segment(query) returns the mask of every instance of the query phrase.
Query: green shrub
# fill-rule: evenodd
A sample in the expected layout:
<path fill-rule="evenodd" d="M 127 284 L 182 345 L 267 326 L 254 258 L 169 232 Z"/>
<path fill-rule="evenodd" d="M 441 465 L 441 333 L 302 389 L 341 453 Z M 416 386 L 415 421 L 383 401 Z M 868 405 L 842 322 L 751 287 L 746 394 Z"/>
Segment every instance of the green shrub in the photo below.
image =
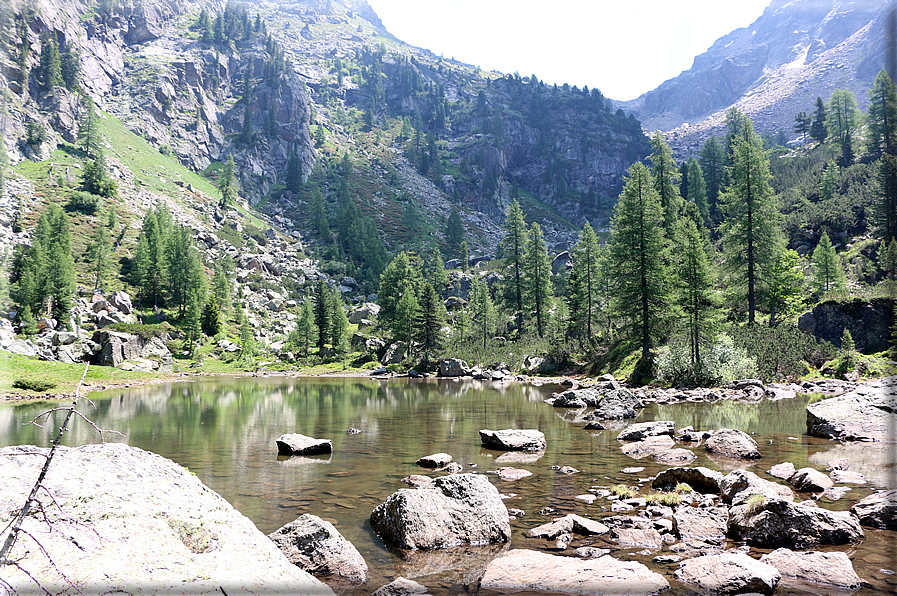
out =
<path fill-rule="evenodd" d="M 29 122 L 26 127 L 26 142 L 30 145 L 39 145 L 43 143 L 46 138 L 46 130 L 39 122 Z"/>
<path fill-rule="evenodd" d="M 812 335 L 802 332 L 795 325 L 781 324 L 774 327 L 758 325 L 736 328 L 733 337 L 735 346 L 743 350 L 756 361 L 758 377 L 765 381 L 775 381 L 783 379 L 797 379 L 808 373 L 808 365 L 818 368 L 837 355 L 837 349 L 829 342 L 816 340 Z"/>
<path fill-rule="evenodd" d="M 21 378 L 14 380 L 12 386 L 16 388 L 37 392 L 45 392 L 56 387 L 56 383 L 35 379 L 26 379 Z"/>
<path fill-rule="evenodd" d="M 93 216 L 100 207 L 102 201 L 102 197 L 88 192 L 80 191 L 75 191 L 69 198 L 66 207 L 66 211 L 74 211 Z"/>
<path fill-rule="evenodd" d="M 737 379 L 753 377 L 757 374 L 756 362 L 743 347 L 736 347 L 734 340 L 727 335 L 721 334 L 715 338 L 712 344 L 703 347 L 701 362 L 696 368 L 691 367 L 689 346 L 682 342 L 677 342 L 660 350 L 656 360 L 654 376 L 658 380 L 671 385 L 708 386 L 719 386 Z"/>

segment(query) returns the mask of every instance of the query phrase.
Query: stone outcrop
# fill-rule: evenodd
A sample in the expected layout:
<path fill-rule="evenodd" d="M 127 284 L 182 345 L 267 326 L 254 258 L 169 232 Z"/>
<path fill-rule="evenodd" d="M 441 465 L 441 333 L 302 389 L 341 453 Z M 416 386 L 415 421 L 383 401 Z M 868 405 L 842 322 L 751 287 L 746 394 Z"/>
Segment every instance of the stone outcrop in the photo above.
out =
<path fill-rule="evenodd" d="M 897 490 L 892 489 L 871 494 L 853 505 L 851 510 L 858 518 L 862 525 L 884 529 L 897 530 Z"/>
<path fill-rule="evenodd" d="M 695 467 L 674 467 L 661 472 L 652 480 L 652 488 L 656 490 L 672 490 L 679 483 L 688 484 L 693 490 L 703 493 L 719 493 L 723 476 L 720 472 L 701 466 Z"/>
<path fill-rule="evenodd" d="M 29 539 L 20 538 L 10 556 L 54 594 L 72 589 L 59 574 L 63 573 L 83 593 L 131 593 L 136 584 L 147 593 L 221 594 L 221 588 L 231 594 L 322 596 L 333 592 L 317 579 L 291 564 L 270 540 L 230 504 L 184 468 L 161 456 L 116 442 L 72 448 L 59 447 L 44 483 L 56 501 L 39 492 L 43 515 L 26 518 L 24 528 L 41 543 L 46 555 Z M 0 448 L 0 524 L 5 526 L 25 500 L 44 463 L 47 449 L 30 446 Z M 3 567 L 3 580 L 11 585 L 13 593 L 34 593 L 35 583 L 13 567 Z M 44 515 L 53 524 L 49 527 L 44 521 Z"/>
<path fill-rule="evenodd" d="M 864 353 L 873 353 L 886 350 L 889 345 L 890 331 L 894 323 L 894 301 L 887 299 L 875 299 L 870 301 L 859 301 L 841 302 L 829 301 L 821 303 L 808 312 L 801 315 L 798 321 L 798 328 L 812 335 L 818 340 L 825 340 L 840 348 L 844 330 L 848 328 L 855 343 L 856 349 Z"/>
<path fill-rule="evenodd" d="M 311 514 L 305 514 L 268 535 L 290 562 L 306 572 L 323 579 L 331 578 L 338 583 L 360 584 L 365 582 L 368 567 L 358 550 L 336 530 L 333 524 Z"/>
<path fill-rule="evenodd" d="M 684 541 L 699 541 L 704 543 L 721 544 L 725 541 L 727 531 L 728 513 L 726 507 L 708 508 L 699 508 L 688 506 L 683 506 L 676 509 L 672 517 L 673 524 L 672 531 Z"/>
<path fill-rule="evenodd" d="M 585 420 L 613 420 L 635 418 L 640 410 L 644 407 L 641 401 L 634 393 L 627 389 L 612 389 L 599 394 L 594 403 L 586 403 L 596 409 L 585 416 Z"/>
<path fill-rule="evenodd" d="M 440 359 L 437 364 L 438 368 L 438 376 L 443 377 L 456 377 L 469 376 L 471 373 L 471 369 L 466 362 L 460 359 L 452 358 L 448 358 L 446 359 Z"/>
<path fill-rule="evenodd" d="M 807 432 L 811 435 L 827 438 L 849 440 L 894 441 L 897 427 L 897 378 L 890 377 L 860 386 L 854 391 L 807 405 Z"/>
<path fill-rule="evenodd" d="M 546 447 L 546 442 L 544 434 L 540 431 L 532 429 L 509 429 L 494 431 L 485 429 L 479 431 L 480 436 L 483 446 L 494 449 L 512 451 L 543 451 Z"/>
<path fill-rule="evenodd" d="M 480 584 L 483 589 L 532 590 L 570 594 L 625 594 L 633 596 L 658 594 L 669 587 L 668 581 L 641 563 L 630 561 L 623 561 L 607 556 L 591 559 L 580 559 L 552 555 L 536 551 L 518 549 L 509 551 L 506 555 L 493 560 L 488 566 Z"/>
<path fill-rule="evenodd" d="M 827 585 L 847 589 L 859 589 L 862 585 L 863 581 L 856 573 L 850 560 L 844 552 L 797 552 L 784 548 L 779 548 L 761 557 L 760 561 L 774 567 L 785 577 L 797 579 L 801 581 Z"/>
<path fill-rule="evenodd" d="M 720 429 L 705 441 L 705 448 L 708 452 L 732 458 L 743 459 L 757 459 L 761 457 L 759 452 L 757 443 L 748 435 L 742 431 L 735 429 Z"/>
<path fill-rule="evenodd" d="M 651 436 L 668 435 L 672 436 L 675 432 L 675 423 L 672 421 L 652 421 L 632 424 L 625 428 L 617 437 L 618 440 L 625 441 L 639 441 Z"/>
<path fill-rule="evenodd" d="M 100 365 L 124 368 L 126 363 L 145 361 L 140 364 L 149 363 L 150 370 L 156 370 L 160 372 L 172 372 L 173 364 L 172 356 L 162 338 L 154 336 L 144 337 L 127 333 L 117 332 L 106 329 L 100 329 L 93 333 L 91 340 L 100 347 L 94 359 L 95 364 Z"/>
<path fill-rule="evenodd" d="M 757 505 L 746 504 L 732 507 L 729 513 L 729 533 L 731 537 L 768 548 L 781 546 L 794 549 L 804 549 L 829 544 L 850 544 L 860 542 L 864 536 L 858 518 L 850 512 L 835 512 L 820 507 L 794 503 L 773 497 Z"/>
<path fill-rule="evenodd" d="M 680 563 L 679 569 L 674 573 L 675 578 L 684 583 L 694 585 L 703 590 L 717 594 L 734 594 L 747 593 L 772 594 L 781 580 L 781 573 L 774 567 L 756 560 L 742 553 L 722 553 L 697 557 Z"/>
<path fill-rule="evenodd" d="M 296 433 L 288 433 L 283 435 L 276 440 L 279 454 L 284 455 L 312 455 L 333 453 L 332 442 L 330 439 L 317 439 Z"/>
<path fill-rule="evenodd" d="M 426 485 L 416 489 L 401 489 L 392 495 L 382 504 L 376 507 L 371 515 L 371 527 L 385 540 L 403 549 L 437 549 L 466 544 L 504 543 L 510 540 L 510 523 L 507 510 L 497 490 L 485 476 L 472 474 L 460 474 L 438 478 Z"/>
<path fill-rule="evenodd" d="M 744 470 L 736 470 L 722 478 L 719 484 L 722 497 L 733 505 L 745 504 L 751 495 L 758 494 L 768 498 L 778 498 L 793 502 L 794 496 L 790 488 L 784 485 L 763 479 L 752 472 Z"/>

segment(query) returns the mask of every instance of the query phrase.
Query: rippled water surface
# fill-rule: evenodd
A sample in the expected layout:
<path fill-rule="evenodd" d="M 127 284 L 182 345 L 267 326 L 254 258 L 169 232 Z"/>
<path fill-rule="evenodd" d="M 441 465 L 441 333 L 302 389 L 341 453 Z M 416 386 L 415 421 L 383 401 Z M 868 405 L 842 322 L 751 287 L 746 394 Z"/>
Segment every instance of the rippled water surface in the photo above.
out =
<path fill-rule="evenodd" d="M 505 503 L 527 513 L 513 523 L 512 547 L 553 551 L 554 543 L 525 537 L 526 530 L 551 519 L 537 512 L 545 508 L 597 518 L 609 514 L 610 501 L 600 498 L 591 505 L 574 498 L 594 487 L 623 483 L 649 491 L 644 480 L 667 468 L 647 458 L 636 460 L 622 454 L 616 436 L 625 423 L 597 432 L 584 431 L 580 412 L 553 408 L 542 401 L 558 388 L 470 381 L 250 378 L 225 379 L 144 387 L 92 395 L 98 410 L 91 415 L 100 427 L 121 431 L 129 444 L 164 455 L 186 467 L 253 521 L 266 534 L 306 512 L 333 522 L 344 536 L 356 545 L 370 567 L 369 582 L 352 593 L 367 594 L 398 576 L 410 577 L 427 586 L 433 594 L 464 594 L 476 591 L 475 583 L 487 561 L 507 547 L 405 554 L 391 553 L 371 531 L 368 519 L 373 508 L 403 486 L 399 479 L 414 473 L 437 475 L 414 465 L 420 456 L 447 451 L 469 471 L 484 473 L 503 465 L 527 469 L 534 475 L 511 483 L 489 475 L 502 493 L 514 496 Z M 805 436 L 807 395 L 795 399 L 754 403 L 689 403 L 647 407 L 636 421 L 662 419 L 704 430 L 731 426 L 753 434 L 764 458 L 747 466 L 762 477 L 781 482 L 765 473 L 772 465 L 790 460 L 797 468 L 810 466 L 823 470 L 830 460 L 845 456 L 871 483 L 853 487 L 840 501 L 820 500 L 821 507 L 844 509 L 877 488 L 894 487 L 894 445 L 842 444 Z M 897 592 L 897 534 L 865 528 L 866 540 L 858 546 L 841 547 L 851 558 L 859 575 L 871 583 L 860 595 Z M 536 428 L 545 433 L 549 448 L 538 460 L 481 448 L 478 429 Z M 48 406 L 33 403 L 0 407 L 0 445 L 25 444 L 48 445 L 56 430 L 22 425 Z M 333 440 L 333 456 L 278 458 L 275 439 L 289 431 Z M 690 591 L 673 580 L 674 565 L 657 565 L 650 560 L 666 550 L 635 554 L 643 549 L 622 549 L 599 538 L 576 537 L 569 549 L 590 544 L 614 550 L 614 556 L 642 561 L 669 578 L 675 594 Z M 98 442 L 97 433 L 81 421 L 66 435 L 66 445 Z M 732 463 L 710 459 L 701 447 L 692 447 L 698 457 L 694 464 L 729 472 Z M 566 464 L 583 472 L 568 476 L 551 469 Z M 624 475 L 622 468 L 643 465 L 643 472 Z M 778 593 L 811 593 L 781 587 Z M 361 434 L 347 435 L 349 426 L 361 429 Z"/>

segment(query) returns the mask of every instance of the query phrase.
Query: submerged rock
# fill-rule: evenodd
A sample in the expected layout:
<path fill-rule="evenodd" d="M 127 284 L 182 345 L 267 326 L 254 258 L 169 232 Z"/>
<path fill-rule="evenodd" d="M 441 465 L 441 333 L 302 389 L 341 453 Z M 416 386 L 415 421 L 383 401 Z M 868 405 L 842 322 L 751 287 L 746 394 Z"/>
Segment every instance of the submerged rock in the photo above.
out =
<path fill-rule="evenodd" d="M 382 538 L 401 548 L 410 549 L 438 549 L 464 544 L 504 543 L 510 540 L 510 522 L 508 513 L 498 491 L 485 476 L 472 474 L 459 474 L 438 478 L 426 485 L 416 489 L 401 489 L 375 508 L 371 515 L 371 526 Z"/>
<path fill-rule="evenodd" d="M 591 559 L 581 559 L 552 555 L 536 551 L 516 549 L 492 561 L 488 566 L 480 584 L 482 588 L 496 589 L 533 590 L 571 594 L 626 594 L 630 596 L 653 595 L 669 588 L 667 580 L 641 563 L 630 561 L 623 561 L 607 556 Z"/>
<path fill-rule="evenodd" d="M 318 596 L 333 593 L 324 583 L 291 564 L 272 542 L 230 504 L 183 467 L 155 454 L 117 442 L 73 448 L 59 447 L 44 483 L 56 500 L 37 494 L 44 507 L 40 518 L 26 517 L 24 529 L 40 542 L 47 555 L 36 549 L 32 540 L 19 540 L 10 556 L 54 594 L 73 589 L 59 574 L 63 573 L 83 593 L 132 593 L 134 585 L 153 593 L 221 594 L 221 586 L 230 593 L 269 595 L 273 594 Z M 0 504 L 0 524 L 5 525 L 14 511 L 21 506 L 43 466 L 47 449 L 30 446 L 0 448 Z M 34 593 L 35 582 L 11 566 L 3 568 L 3 580 L 11 585 L 12 593 Z M 53 524 L 50 528 L 43 520 L 44 516 Z"/>
<path fill-rule="evenodd" d="M 675 431 L 675 423 L 672 421 L 652 421 L 632 424 L 627 427 L 618 435 L 617 439 L 624 441 L 640 441 L 652 436 L 665 435 L 673 435 Z"/>
<path fill-rule="evenodd" d="M 494 431 L 485 429 L 479 431 L 482 444 L 487 447 L 494 449 L 516 451 L 544 451 L 546 447 L 546 442 L 544 434 L 540 431 L 531 429 L 509 429 Z"/>
<path fill-rule="evenodd" d="M 336 530 L 331 523 L 311 514 L 305 514 L 283 526 L 268 536 L 284 554 L 291 563 L 319 578 L 332 578 L 338 581 L 354 584 L 366 582 L 367 565 L 358 550 Z"/>
<path fill-rule="evenodd" d="M 723 553 L 701 556 L 682 562 L 674 575 L 676 579 L 684 583 L 695 585 L 704 590 L 718 594 L 734 594 L 749 593 L 772 594 L 781 579 L 781 574 L 776 568 L 756 560 L 743 553 Z"/>
<path fill-rule="evenodd" d="M 407 579 L 402 576 L 391 582 L 381 587 L 374 592 L 372 596 L 409 596 L 428 593 L 426 587 L 412 580 Z"/>

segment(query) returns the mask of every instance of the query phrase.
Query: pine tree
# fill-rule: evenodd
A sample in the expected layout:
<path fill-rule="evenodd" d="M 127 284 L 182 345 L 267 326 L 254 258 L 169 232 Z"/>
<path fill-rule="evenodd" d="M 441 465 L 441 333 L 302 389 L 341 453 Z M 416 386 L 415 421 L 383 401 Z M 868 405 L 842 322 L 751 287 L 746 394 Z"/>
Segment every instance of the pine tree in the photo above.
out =
<path fill-rule="evenodd" d="M 443 344 L 443 335 L 442 330 L 445 320 L 444 306 L 436 291 L 430 283 L 425 282 L 422 288 L 417 315 L 414 320 L 413 338 L 422 352 L 425 360 L 427 360 L 441 349 Z"/>
<path fill-rule="evenodd" d="M 682 208 L 682 200 L 679 194 L 680 175 L 670 148 L 659 132 L 655 131 L 651 139 L 652 153 L 648 156 L 653 165 L 654 186 L 660 199 L 664 212 L 664 228 L 668 238 L 672 238 L 676 221 Z"/>
<path fill-rule="evenodd" d="M 707 197 L 707 190 L 704 176 L 699 163 L 693 156 L 687 160 L 689 182 L 687 199 L 696 205 L 705 225 L 710 222 L 710 212 Z"/>
<path fill-rule="evenodd" d="M 844 289 L 846 282 L 844 273 L 837 253 L 829 238 L 827 232 L 823 232 L 821 239 L 813 253 L 812 258 L 814 265 L 814 281 L 818 291 L 824 296 L 830 291 Z"/>
<path fill-rule="evenodd" d="M 55 31 L 45 30 L 45 34 L 42 37 L 42 45 L 40 59 L 40 82 L 42 90 L 49 90 L 55 87 L 64 85 L 61 73 L 61 61 L 58 48 Z"/>
<path fill-rule="evenodd" d="M 171 298 L 171 305 L 178 308 L 179 316 L 184 316 L 191 290 L 196 287 L 202 277 L 202 267 L 197 250 L 193 245 L 192 237 L 189 228 L 179 225 L 170 234 L 165 244 L 164 256 L 165 260 L 164 267 L 167 273 L 168 292 Z M 204 305 L 204 299 L 198 303 Z"/>
<path fill-rule="evenodd" d="M 220 310 L 226 312 L 230 310 L 233 306 L 232 291 L 230 276 L 233 272 L 233 261 L 228 258 L 222 258 L 215 261 L 214 271 L 211 284 L 212 286 L 212 291 Z"/>
<path fill-rule="evenodd" d="M 72 42 L 67 42 L 60 54 L 60 72 L 63 83 L 68 90 L 74 93 L 80 91 L 80 71 L 81 67 L 79 50 Z"/>
<path fill-rule="evenodd" d="M 68 325 L 69 317 L 73 303 L 73 295 L 76 288 L 74 262 L 71 250 L 71 234 L 67 215 L 60 206 L 54 205 L 50 208 L 48 220 L 50 225 L 50 240 L 47 255 L 46 266 L 47 294 L 52 303 L 52 317 L 62 324 Z"/>
<path fill-rule="evenodd" d="M 878 254 L 879 267 L 882 271 L 887 279 L 897 279 L 897 238 L 889 243 L 884 241 L 880 243 Z"/>
<path fill-rule="evenodd" d="M 707 237 L 706 229 L 696 221 L 702 219 L 699 213 L 695 213 L 695 217 L 686 217 L 678 222 L 675 237 L 676 250 L 673 255 L 676 289 L 676 300 L 679 308 L 684 315 L 690 350 L 690 365 L 696 377 L 701 367 L 701 346 L 708 338 L 715 323 L 713 297 L 714 276 L 709 255 L 711 250 Z M 697 211 L 696 207 L 692 206 L 693 210 Z"/>
<path fill-rule="evenodd" d="M 469 251 L 467 241 L 463 240 L 461 243 L 460 250 L 461 270 L 466 271 L 469 265 Z M 2 191 L 1 187 L 0 191 Z"/>
<path fill-rule="evenodd" d="M 873 219 L 878 237 L 888 243 L 897 238 L 897 156 L 884 154 L 879 161 L 876 172 L 875 187 L 876 202 L 873 208 Z"/>
<path fill-rule="evenodd" d="M 651 357 L 650 351 L 664 319 L 664 310 L 667 304 L 666 270 L 664 262 L 664 212 L 651 174 L 643 164 L 638 162 L 631 166 L 611 221 L 610 256 L 611 265 L 616 281 L 614 291 L 616 309 L 631 328 L 642 349 L 641 358 L 643 362 L 649 362 Z"/>
<path fill-rule="evenodd" d="M 295 331 L 298 346 L 302 349 L 303 357 L 308 357 L 309 349 L 312 343 L 312 338 L 315 333 L 314 313 L 311 300 L 305 300 L 302 305 L 297 322 L 297 327 Z"/>
<path fill-rule="evenodd" d="M 18 64 L 21 75 L 21 94 L 23 98 L 27 98 L 29 94 L 30 76 L 29 62 L 30 50 L 30 28 L 24 16 L 18 23 L 19 33 L 20 38 L 19 41 Z"/>
<path fill-rule="evenodd" d="M 474 277 L 470 292 L 470 301 L 472 325 L 474 329 L 474 335 L 479 343 L 481 339 L 484 350 L 487 344 L 487 340 L 494 334 L 496 326 L 497 318 L 494 305 L 491 297 L 488 285 Z"/>
<path fill-rule="evenodd" d="M 36 335 L 38 331 L 37 323 L 32 313 L 30 306 L 26 304 L 23 308 L 19 316 L 20 321 L 23 333 L 29 337 Z"/>
<path fill-rule="evenodd" d="M 598 239 L 590 223 L 587 221 L 579 236 L 579 241 L 573 250 L 572 257 L 573 267 L 571 271 L 567 288 L 569 325 L 569 329 L 575 336 L 584 333 L 586 342 L 591 342 L 597 327 L 597 310 L 599 291 L 599 266 L 598 261 L 600 250 Z"/>
<path fill-rule="evenodd" d="M 845 89 L 836 89 L 832 94 L 827 109 L 826 127 L 829 136 L 838 140 L 841 147 L 840 165 L 844 167 L 852 165 L 854 157 L 852 142 L 860 121 L 860 115 L 856 106 L 856 99 L 853 93 Z"/>
<path fill-rule="evenodd" d="M 703 144 L 700 154 L 699 163 L 704 176 L 707 192 L 708 210 L 711 221 L 715 224 L 721 220 L 718 203 L 720 193 L 723 187 L 725 157 L 722 149 L 715 137 L 711 137 Z"/>
<path fill-rule="evenodd" d="M 252 145 L 253 141 L 253 132 L 252 113 L 248 102 L 244 109 L 243 116 L 243 120 L 241 132 L 238 138 L 240 144 L 247 147 Z"/>
<path fill-rule="evenodd" d="M 319 351 L 325 347 L 330 332 L 332 311 L 330 303 L 330 292 L 328 287 L 323 281 L 319 281 L 315 294 L 314 317 L 315 326 L 318 330 L 317 347 Z"/>
<path fill-rule="evenodd" d="M 379 320 L 388 326 L 396 315 L 397 306 L 401 298 L 409 291 L 416 295 L 423 281 L 419 270 L 413 266 L 407 253 L 401 252 L 389 263 L 380 276 L 378 302 L 381 308 Z"/>
<path fill-rule="evenodd" d="M 222 208 L 228 205 L 237 197 L 237 184 L 234 171 L 235 165 L 233 155 L 229 153 L 226 160 L 225 164 L 219 169 L 218 174 L 217 187 L 221 197 L 219 204 Z"/>
<path fill-rule="evenodd" d="M 774 256 L 768 261 L 763 263 L 762 270 L 763 283 L 761 295 L 770 314 L 769 325 L 773 328 L 778 322 L 780 317 L 785 318 L 797 312 L 802 306 L 804 298 L 804 276 L 800 266 L 800 260 L 796 251 L 785 249 L 784 244 L 780 241 L 775 249 Z"/>
<path fill-rule="evenodd" d="M 845 364 L 849 372 L 852 371 L 855 365 L 854 361 L 855 357 L 855 342 L 849 329 L 845 326 L 841 339 L 841 350 L 844 355 Z"/>
<path fill-rule="evenodd" d="M 824 142 L 828 135 L 826 125 L 827 113 L 825 105 L 821 97 L 817 97 L 815 109 L 809 132 L 810 136 L 819 143 Z"/>
<path fill-rule="evenodd" d="M 448 218 L 444 234 L 445 241 L 449 249 L 449 254 L 453 257 L 457 257 L 460 255 L 461 245 L 464 240 L 464 227 L 460 216 L 460 212 L 457 206 L 453 206 Z"/>
<path fill-rule="evenodd" d="M 78 139 L 81 141 L 82 149 L 88 157 L 92 157 L 99 148 L 99 133 L 95 106 L 93 101 L 88 95 L 82 96 L 83 110 L 78 128 Z"/>
<path fill-rule="evenodd" d="M 812 121 L 812 116 L 808 115 L 806 111 L 800 111 L 795 117 L 795 124 L 793 128 L 794 131 L 801 135 L 801 139 L 803 143 L 806 143 L 806 139 L 811 127 Z"/>
<path fill-rule="evenodd" d="M 396 306 L 395 313 L 392 322 L 392 330 L 395 341 L 406 342 L 411 340 L 413 336 L 415 323 L 420 306 L 415 293 L 409 288 L 403 293 Z"/>
<path fill-rule="evenodd" d="M 834 196 L 836 188 L 837 176 L 839 172 L 839 168 L 835 162 L 831 161 L 826 166 L 820 184 L 820 197 L 822 201 L 827 201 Z"/>
<path fill-rule="evenodd" d="M 506 273 L 506 281 L 505 300 L 514 312 L 515 324 L 518 333 L 522 332 L 523 309 L 525 278 L 525 253 L 527 233 L 527 227 L 521 207 L 515 198 L 509 206 L 506 212 L 504 226 L 504 235 L 500 242 L 500 250 L 503 257 L 503 267 Z"/>
<path fill-rule="evenodd" d="M 140 289 L 142 297 L 154 306 L 158 306 L 164 296 L 164 288 L 167 283 L 164 267 L 165 238 L 161 230 L 156 212 L 148 211 L 145 216 L 139 236 L 135 259 L 135 278 L 134 282 Z"/>
<path fill-rule="evenodd" d="M 111 259 L 112 246 L 107 229 L 104 225 L 97 225 L 94 229 L 92 239 L 88 246 L 88 256 L 92 264 L 91 269 L 95 279 L 95 289 L 99 289 L 103 287 L 112 264 Z"/>
<path fill-rule="evenodd" d="M 117 188 L 115 182 L 110 178 L 103 153 L 98 149 L 93 150 L 93 159 L 87 158 L 83 169 L 82 180 L 82 189 L 92 194 L 109 198 L 117 196 Z"/>
<path fill-rule="evenodd" d="M 342 353 L 346 351 L 348 344 L 348 331 L 350 323 L 343 307 L 342 300 L 338 293 L 330 292 L 330 324 L 329 337 L 331 345 L 337 352 Z"/>
<path fill-rule="evenodd" d="M 525 261 L 525 295 L 527 307 L 535 318 L 537 334 L 543 338 L 547 328 L 548 318 L 552 300 L 551 264 L 548 256 L 547 249 L 540 226 L 535 221 L 530 228 L 527 237 Z"/>
<path fill-rule="evenodd" d="M 770 183 L 769 160 L 759 137 L 754 133 L 752 123 L 747 118 L 742 132 L 735 140 L 733 150 L 732 185 L 722 198 L 725 220 L 721 227 L 725 258 L 725 270 L 733 286 L 745 288 L 748 312 L 748 325 L 754 325 L 760 279 L 760 264 L 772 261 L 780 234 L 779 217 Z"/>
<path fill-rule="evenodd" d="M 201 329 L 203 333 L 210 337 L 216 337 L 222 330 L 222 326 L 221 315 L 216 297 L 213 292 L 209 297 L 202 312 L 201 321 Z"/>
<path fill-rule="evenodd" d="M 291 155 L 287 164 L 284 181 L 286 188 L 297 194 L 301 188 L 303 183 L 303 175 L 301 162 L 295 148 L 292 149 Z"/>
<path fill-rule="evenodd" d="M 878 73 L 869 94 L 867 149 L 873 157 L 877 157 L 884 153 L 893 154 L 897 153 L 897 88 L 884 69 Z"/>

